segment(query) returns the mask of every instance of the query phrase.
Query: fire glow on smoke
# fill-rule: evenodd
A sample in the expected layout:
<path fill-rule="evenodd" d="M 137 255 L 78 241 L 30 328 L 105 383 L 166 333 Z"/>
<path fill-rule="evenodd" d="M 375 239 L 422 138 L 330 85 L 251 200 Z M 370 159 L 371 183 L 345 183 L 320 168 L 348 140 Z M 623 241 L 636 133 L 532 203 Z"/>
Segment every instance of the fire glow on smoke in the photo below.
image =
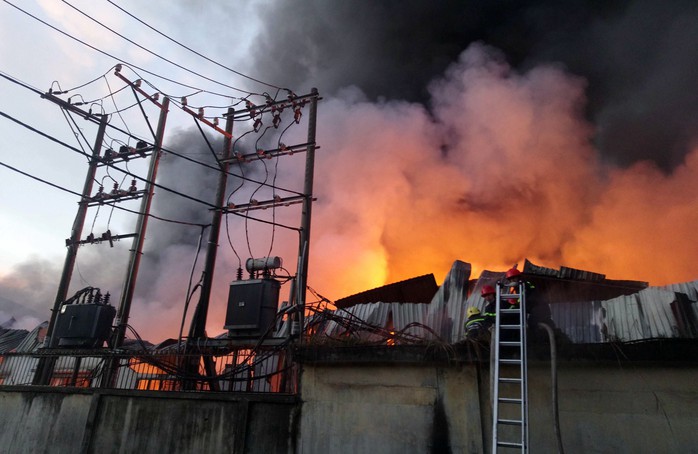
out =
<path fill-rule="evenodd" d="M 602 160 L 592 142 L 596 131 L 584 118 L 585 81 L 554 66 L 540 66 L 521 74 L 511 69 L 496 50 L 477 44 L 470 46 L 442 77 L 430 84 L 430 106 L 398 101 L 370 103 L 358 89 L 348 87 L 335 97 L 325 97 L 319 104 L 316 167 L 308 284 L 332 300 L 391 282 L 433 272 L 440 284 L 455 259 L 471 262 L 475 278 L 484 269 L 503 271 L 526 257 L 540 265 L 555 267 L 562 265 L 606 274 L 609 278 L 647 280 L 654 286 L 698 279 L 698 243 L 691 237 L 698 218 L 698 146 L 686 155 L 685 161 L 667 174 L 650 162 L 639 162 L 625 169 Z M 146 338 L 155 340 L 178 335 L 194 246 L 165 244 L 158 246 L 161 266 L 140 278 L 129 321 Z M 208 319 L 209 335 L 222 332 L 229 284 L 238 263 L 222 236 Z M 277 241 L 269 252 L 269 238 L 257 238 L 259 255 L 281 255 L 292 274 L 299 246 L 294 241 Z M 47 314 L 54 295 L 46 295 L 30 303 Z M 28 302 L 28 292 L 18 290 L 16 301 Z M 13 274 L 2 278 L 3 288 L 12 287 Z M 110 291 L 120 288 L 120 269 Z M 188 321 L 198 299 L 194 296 L 188 314 Z M 240 226 L 234 236 L 245 234 Z"/>
<path fill-rule="evenodd" d="M 647 280 L 656 285 L 693 280 L 698 276 L 698 247 L 691 234 L 698 217 L 698 148 L 687 155 L 685 162 L 668 175 L 647 161 L 624 169 L 602 162 L 592 144 L 593 128 L 583 118 L 585 82 L 553 66 L 539 67 L 521 75 L 512 71 L 493 49 L 473 44 L 440 80 L 431 83 L 431 115 L 422 105 L 394 102 L 375 104 L 361 101 L 361 94 L 348 89 L 341 98 L 322 102 L 318 138 L 323 147 L 316 170 L 316 193 L 310 283 L 336 298 L 387 283 L 432 272 L 440 282 L 456 258 L 473 263 L 475 275 L 484 269 L 503 270 L 527 257 L 535 262 L 555 267 L 563 265 L 605 273 L 610 278 Z"/>

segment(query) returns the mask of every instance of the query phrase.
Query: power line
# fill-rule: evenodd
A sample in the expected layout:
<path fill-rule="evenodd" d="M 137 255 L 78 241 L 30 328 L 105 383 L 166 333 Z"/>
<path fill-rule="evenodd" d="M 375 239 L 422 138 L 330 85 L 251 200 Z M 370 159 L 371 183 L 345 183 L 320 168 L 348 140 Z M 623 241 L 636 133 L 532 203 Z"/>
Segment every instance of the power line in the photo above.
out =
<path fill-rule="evenodd" d="M 13 76 L 10 75 L 0 70 L 0 76 L 9 81 L 13 83 L 29 90 L 43 97 L 44 92 L 36 88 L 31 86 L 25 82 L 21 81 Z"/>
<path fill-rule="evenodd" d="M 0 161 L 0 165 L 22 175 L 40 182 L 60 190 L 79 197 L 82 199 L 83 195 L 79 193 L 43 179 L 34 175 L 30 174 L 10 165 Z M 166 222 L 199 227 L 205 227 L 209 224 L 201 224 L 164 218 L 151 214 L 147 214 L 148 216 L 158 220 Z M 127 212 L 140 215 L 145 214 L 137 211 L 128 209 L 114 204 L 113 207 Z"/>
<path fill-rule="evenodd" d="M 144 182 L 179 196 L 205 205 L 213 209 L 217 209 L 221 208 L 210 203 L 185 194 L 179 192 L 167 187 L 154 182 L 151 182 L 144 178 L 128 171 L 115 166 L 112 164 L 107 164 L 112 168 Z M 89 158 L 93 158 L 90 155 L 58 139 L 35 128 L 9 115 L 2 111 L 0 111 L 0 115 L 52 141 Z"/>
<path fill-rule="evenodd" d="M 215 80 L 183 66 L 158 54 L 128 38 L 77 8 L 65 0 L 61 0 L 67 5 L 84 16 L 125 40 L 152 55 L 177 67 L 190 73 L 209 81 L 233 90 L 248 94 L 256 94 Z"/>
<path fill-rule="evenodd" d="M 282 191 L 298 195 L 304 195 L 300 192 L 280 187 L 237 174 L 231 172 L 227 172 L 229 176 L 237 177 L 245 181 L 258 184 L 269 187 L 273 189 Z M 196 164 L 217 171 L 223 171 L 218 167 L 210 165 L 164 147 L 160 147 L 162 151 Z M 45 99 L 45 93 L 16 78 L 0 71 L 0 76 L 39 95 Z M 138 140 L 142 140 L 142 138 L 132 134 L 129 130 L 125 130 L 109 123 L 107 126 L 131 138 Z M 95 117 L 92 115 L 87 118 L 91 121 L 97 122 Z M 235 142 L 243 137 L 240 135 Z M 112 93 L 117 93 L 120 89 Z M 253 132 L 251 130 L 247 132 Z"/>
<path fill-rule="evenodd" d="M 112 5 L 126 14 L 143 25 L 176 44 L 204 59 L 212 63 L 233 73 L 258 83 L 280 90 L 291 91 L 287 88 L 283 88 L 257 79 L 249 76 L 224 65 L 196 51 L 165 34 L 116 4 L 110 0 L 106 0 Z"/>
<path fill-rule="evenodd" d="M 0 165 L 1 165 L 7 168 L 25 176 L 35 180 L 53 187 L 60 190 L 77 196 L 82 198 L 82 194 L 60 186 L 30 174 L 22 171 L 16 168 L 5 163 L 0 161 Z"/>
<path fill-rule="evenodd" d="M 262 185 L 274 189 L 298 195 L 304 195 L 300 192 L 296 191 L 253 179 L 243 175 L 227 172 L 229 176 L 232 176 L 248 182 Z M 173 155 L 179 158 L 216 171 L 223 171 L 218 167 L 210 165 L 164 147 L 160 147 L 162 151 Z M 15 84 L 34 92 L 43 98 L 47 97 L 45 93 L 14 77 L 0 71 L 0 76 Z M 128 130 L 122 129 L 112 124 L 108 124 L 107 126 L 131 138 L 138 140 L 142 140 L 142 138 L 133 134 Z M 79 153 L 84 153 L 46 134 L 45 137 Z M 41 135 L 45 134 L 17 120 L 19 124 Z M 91 114 L 86 118 L 97 123 L 96 117 Z M 12 117 L 2 114 L 6 117 L 15 121 Z M 239 136 L 236 142 L 243 137 Z"/>
<path fill-rule="evenodd" d="M 226 98 L 230 98 L 232 96 L 226 94 L 218 93 L 196 87 L 165 77 L 122 59 L 120 59 L 115 56 L 92 45 L 54 26 L 19 7 L 7 0 L 3 0 L 4 2 L 28 16 L 69 38 L 101 54 L 121 62 L 125 65 L 130 66 L 151 75 L 186 88 L 197 90 Z M 242 91 L 246 93 L 250 92 Z"/>

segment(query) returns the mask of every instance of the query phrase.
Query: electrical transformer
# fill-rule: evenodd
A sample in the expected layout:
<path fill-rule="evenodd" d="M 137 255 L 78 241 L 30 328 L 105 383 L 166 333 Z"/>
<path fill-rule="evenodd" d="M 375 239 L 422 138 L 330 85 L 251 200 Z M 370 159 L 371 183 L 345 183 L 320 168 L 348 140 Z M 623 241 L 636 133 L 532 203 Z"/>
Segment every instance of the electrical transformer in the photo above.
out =
<path fill-rule="evenodd" d="M 279 297 L 280 285 L 279 281 L 268 278 L 254 279 L 233 281 L 230 285 L 226 318 L 224 328 L 229 331 L 229 337 L 247 338 L 265 335 L 270 336 L 273 332 Z"/>
<path fill-rule="evenodd" d="M 110 335 L 112 323 L 117 310 L 111 305 L 103 304 L 63 304 L 56 319 L 55 334 L 55 339 L 58 339 L 57 347 L 78 348 L 101 348 Z"/>

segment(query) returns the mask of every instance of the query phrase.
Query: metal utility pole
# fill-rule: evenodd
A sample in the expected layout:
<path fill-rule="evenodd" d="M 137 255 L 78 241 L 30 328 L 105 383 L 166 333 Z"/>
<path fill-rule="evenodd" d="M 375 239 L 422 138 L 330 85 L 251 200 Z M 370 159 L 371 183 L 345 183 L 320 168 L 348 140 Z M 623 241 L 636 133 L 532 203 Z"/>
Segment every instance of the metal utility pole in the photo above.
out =
<path fill-rule="evenodd" d="M 307 146 L 307 152 L 306 156 L 302 211 L 301 226 L 299 248 L 299 265 L 297 283 L 297 289 L 298 294 L 297 305 L 299 309 L 299 322 L 301 335 L 300 339 L 302 340 L 302 334 L 304 326 L 305 299 L 307 282 L 308 266 L 310 247 L 310 232 L 313 196 L 314 167 L 317 113 L 318 92 L 317 88 L 312 88 L 308 123 Z"/>
<path fill-rule="evenodd" d="M 157 174 L 170 99 L 165 97 L 162 103 L 160 115 L 156 133 L 153 152 L 151 158 L 146 185 L 146 192 L 141 202 L 137 223 L 136 236 L 133 240 L 129 262 L 116 320 L 116 329 L 114 339 L 114 349 L 122 345 L 129 316 L 131 304 L 135 288 L 143 247 L 154 190 L 154 184 Z"/>
<path fill-rule="evenodd" d="M 221 222 L 223 213 L 221 209 L 214 209 L 213 213 L 207 248 L 206 259 L 199 301 L 193 317 L 189 334 L 189 339 L 194 339 L 204 337 L 208 310 L 217 253 Z M 228 108 L 226 120 L 223 156 L 219 160 L 220 171 L 215 203 L 216 207 L 222 207 L 225 203 L 227 180 L 232 152 L 232 133 L 234 121 L 234 109 Z"/>

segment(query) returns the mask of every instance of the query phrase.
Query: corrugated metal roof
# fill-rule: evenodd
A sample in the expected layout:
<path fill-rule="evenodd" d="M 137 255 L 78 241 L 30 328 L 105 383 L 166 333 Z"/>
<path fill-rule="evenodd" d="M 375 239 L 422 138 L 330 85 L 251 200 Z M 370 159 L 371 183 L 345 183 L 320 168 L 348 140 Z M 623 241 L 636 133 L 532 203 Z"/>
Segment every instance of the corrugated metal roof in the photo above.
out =
<path fill-rule="evenodd" d="M 673 284 L 659 287 L 663 289 L 686 294 L 691 301 L 698 301 L 698 280 L 689 282 Z"/>
<path fill-rule="evenodd" d="M 636 294 L 615 298 L 601 303 L 606 310 L 606 322 L 610 338 L 622 341 L 630 341 L 644 339 L 678 337 L 678 331 L 675 318 L 671 309 L 671 304 L 676 298 L 674 292 L 655 287 L 651 287 Z"/>
<path fill-rule="evenodd" d="M 595 343 L 607 341 L 604 334 L 605 310 L 599 301 L 587 301 L 585 302 L 562 302 L 550 305 L 551 312 L 551 316 L 557 328 L 566 334 L 573 343 Z"/>
<path fill-rule="evenodd" d="M 35 351 L 38 347 L 42 345 L 44 339 L 40 339 L 40 335 L 43 335 L 48 326 L 48 321 L 42 323 L 29 332 L 25 337 L 15 349 L 16 352 L 21 353 L 29 353 Z"/>
<path fill-rule="evenodd" d="M 20 329 L 0 329 L 0 353 L 4 353 L 9 352 L 16 348 L 26 336 L 30 333 L 26 330 Z"/>
<path fill-rule="evenodd" d="M 558 270 L 540 266 L 534 264 L 525 258 L 523 273 L 529 276 L 533 275 L 554 277 L 565 280 L 572 280 L 594 282 L 603 282 L 604 284 L 621 287 L 625 286 L 639 289 L 648 287 L 648 282 L 638 281 L 614 280 L 606 279 L 604 274 L 583 270 L 562 266 Z"/>
<path fill-rule="evenodd" d="M 470 265 L 457 260 L 453 265 L 444 282 L 433 297 L 430 304 L 422 304 L 391 302 L 384 302 L 359 304 L 343 309 L 338 309 L 335 314 L 344 317 L 356 317 L 372 325 L 384 328 L 391 319 L 395 331 L 403 331 L 410 323 L 418 323 L 428 326 L 443 340 L 447 342 L 456 342 L 462 335 L 462 326 L 464 319 L 464 303 L 467 295 L 468 281 L 470 274 Z M 429 339 L 435 338 L 429 330 L 416 326 L 408 328 L 405 333 Z M 335 322 L 330 322 L 324 332 L 329 335 L 334 336 L 342 334 L 345 330 Z M 367 333 L 361 336 L 365 340 L 376 340 L 380 338 Z"/>
<path fill-rule="evenodd" d="M 667 285 L 660 288 L 668 290 L 685 294 L 690 301 L 695 302 L 689 306 L 693 313 L 693 317 L 698 320 L 698 303 L 694 303 L 698 301 L 698 280 L 689 282 Z"/>
<path fill-rule="evenodd" d="M 465 319 L 465 312 L 471 269 L 470 264 L 460 261 L 456 261 L 447 275 L 442 285 L 434 296 L 427 310 L 427 316 L 425 324 L 437 332 L 442 340 L 449 342 L 457 342 L 463 335 L 463 326 Z"/>
<path fill-rule="evenodd" d="M 433 274 L 429 274 L 412 278 L 373 289 L 339 299 L 334 302 L 335 306 L 339 308 L 344 308 L 359 304 L 370 303 L 378 301 L 390 302 L 394 301 L 416 303 L 429 303 L 432 298 L 439 288 L 436 282 Z"/>
<path fill-rule="evenodd" d="M 523 273 L 532 274 L 545 275 L 565 279 L 571 279 L 593 281 L 601 281 L 605 279 L 605 275 L 603 274 L 578 269 L 562 266 L 557 270 L 550 268 L 539 266 L 534 264 L 527 259 L 525 259 Z"/>

